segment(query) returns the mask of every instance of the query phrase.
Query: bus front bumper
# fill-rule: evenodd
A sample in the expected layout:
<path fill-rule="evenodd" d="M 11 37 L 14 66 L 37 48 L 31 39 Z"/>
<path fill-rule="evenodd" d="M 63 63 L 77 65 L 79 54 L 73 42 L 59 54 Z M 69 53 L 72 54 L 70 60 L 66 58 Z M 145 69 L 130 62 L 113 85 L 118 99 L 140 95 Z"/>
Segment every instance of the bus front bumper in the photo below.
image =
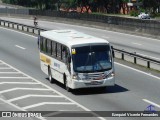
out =
<path fill-rule="evenodd" d="M 111 77 L 106 79 L 100 80 L 93 80 L 89 81 L 85 80 L 76 80 L 72 79 L 71 83 L 70 81 L 70 86 L 68 86 L 72 89 L 85 88 L 101 87 L 114 86 L 115 84 L 115 78 L 113 77 Z"/>

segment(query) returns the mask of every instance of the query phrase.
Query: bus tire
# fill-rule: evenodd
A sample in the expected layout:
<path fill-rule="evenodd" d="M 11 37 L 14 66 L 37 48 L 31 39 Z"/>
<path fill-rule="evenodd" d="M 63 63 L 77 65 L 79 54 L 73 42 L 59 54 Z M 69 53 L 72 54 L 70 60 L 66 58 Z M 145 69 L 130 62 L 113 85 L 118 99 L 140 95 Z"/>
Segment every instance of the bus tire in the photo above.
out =
<path fill-rule="evenodd" d="M 51 69 L 52 68 L 48 67 L 48 78 L 51 84 L 52 82 L 53 84 L 53 80 L 54 81 L 52 77 Z"/>
<path fill-rule="evenodd" d="M 65 74 L 63 75 L 64 85 L 65 88 L 69 93 L 71 90 L 68 86 L 66 75 Z"/>

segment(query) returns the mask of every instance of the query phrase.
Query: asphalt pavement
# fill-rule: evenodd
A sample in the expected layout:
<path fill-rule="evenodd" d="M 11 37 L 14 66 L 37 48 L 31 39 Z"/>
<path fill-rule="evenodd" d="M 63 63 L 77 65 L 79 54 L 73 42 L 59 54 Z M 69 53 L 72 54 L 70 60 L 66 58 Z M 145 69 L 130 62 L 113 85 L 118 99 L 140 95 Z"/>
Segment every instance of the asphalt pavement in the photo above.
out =
<path fill-rule="evenodd" d="M 39 54 L 37 46 L 37 38 L 33 36 L 25 34 L 2 28 L 0 28 L 0 61 L 1 65 L 0 68 L 1 72 L 0 77 L 0 89 L 1 99 L 5 100 L 23 110 L 40 110 L 45 111 L 50 110 L 54 111 L 59 110 L 75 110 L 110 111 L 143 111 L 151 104 L 155 106 L 155 110 L 158 111 L 160 110 L 160 94 L 159 90 L 160 78 L 151 75 L 151 74 L 140 71 L 115 62 L 116 76 L 116 85 L 113 87 L 109 87 L 104 91 L 100 91 L 97 89 L 84 89 L 75 91 L 70 93 L 66 91 L 61 83 L 50 84 L 48 80 L 46 75 L 40 70 Z M 118 40 L 118 39 L 123 40 L 123 38 L 127 40 L 127 36 L 131 40 L 136 38 L 137 41 L 149 41 L 149 38 L 137 37 L 136 36 L 133 38 L 127 35 L 120 34 L 121 37 L 116 38 L 117 37 L 110 32 L 99 30 L 99 34 L 92 29 L 88 31 L 83 28 L 76 29 L 80 30 L 90 34 L 99 35 L 103 34 L 109 38 L 105 38 L 111 40 L 110 38 L 114 37 Z M 127 118 L 105 117 L 105 119 L 110 120 L 140 120 L 138 119 L 147 120 L 158 120 L 159 118 L 148 118 L 131 117 Z M 62 24 L 54 23 L 54 29 L 62 29 L 62 27 L 68 28 L 74 26 L 66 25 Z M 155 41 L 158 45 L 159 40 L 153 40 L 152 45 Z M 52 27 L 49 22 L 45 25 Z M 56 102 L 60 103 L 57 107 L 55 104 L 55 101 Z M 65 105 L 61 103 L 69 104 L 65 106 Z M 52 119 L 51 117 L 46 119 Z M 1 111 L 4 110 L 0 108 Z"/>
<path fill-rule="evenodd" d="M 82 32 L 98 37 L 108 40 L 114 47 L 119 49 L 123 49 L 129 52 L 135 52 L 140 55 L 145 55 L 153 59 L 160 60 L 159 53 L 160 55 L 160 46 L 159 48 L 160 41 L 159 39 L 155 39 L 147 37 L 143 37 L 129 34 L 122 33 L 105 30 L 88 27 L 78 25 L 74 25 L 75 23 L 69 25 L 64 23 L 66 22 L 64 21 L 62 21 L 63 23 L 54 22 L 44 21 L 40 19 L 38 19 L 38 27 L 44 28 L 49 30 L 56 29 L 74 29 L 79 31 Z M 7 17 L 1 17 L 1 19 L 7 20 L 15 22 L 22 23 L 28 25 L 33 25 L 33 20 L 29 19 L 31 18 L 26 19 Z"/>

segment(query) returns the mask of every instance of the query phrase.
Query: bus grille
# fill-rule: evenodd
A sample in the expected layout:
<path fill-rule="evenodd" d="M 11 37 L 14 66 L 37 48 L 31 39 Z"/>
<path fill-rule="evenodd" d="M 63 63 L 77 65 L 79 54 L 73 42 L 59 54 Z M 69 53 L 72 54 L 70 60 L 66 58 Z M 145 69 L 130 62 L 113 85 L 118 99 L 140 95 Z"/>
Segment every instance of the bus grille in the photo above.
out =
<path fill-rule="evenodd" d="M 105 76 L 104 72 L 100 72 L 98 73 L 90 73 L 84 74 L 84 75 L 86 79 L 84 80 L 101 80 L 106 78 L 106 74 Z"/>

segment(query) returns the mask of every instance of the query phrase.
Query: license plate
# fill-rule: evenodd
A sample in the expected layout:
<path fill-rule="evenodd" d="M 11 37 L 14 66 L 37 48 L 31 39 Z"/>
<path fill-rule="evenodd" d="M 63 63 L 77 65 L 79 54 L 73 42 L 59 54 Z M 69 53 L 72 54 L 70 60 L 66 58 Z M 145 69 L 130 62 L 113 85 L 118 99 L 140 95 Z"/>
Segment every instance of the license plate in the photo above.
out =
<path fill-rule="evenodd" d="M 92 86 L 93 85 L 97 85 L 102 84 L 102 81 L 91 81 Z"/>

